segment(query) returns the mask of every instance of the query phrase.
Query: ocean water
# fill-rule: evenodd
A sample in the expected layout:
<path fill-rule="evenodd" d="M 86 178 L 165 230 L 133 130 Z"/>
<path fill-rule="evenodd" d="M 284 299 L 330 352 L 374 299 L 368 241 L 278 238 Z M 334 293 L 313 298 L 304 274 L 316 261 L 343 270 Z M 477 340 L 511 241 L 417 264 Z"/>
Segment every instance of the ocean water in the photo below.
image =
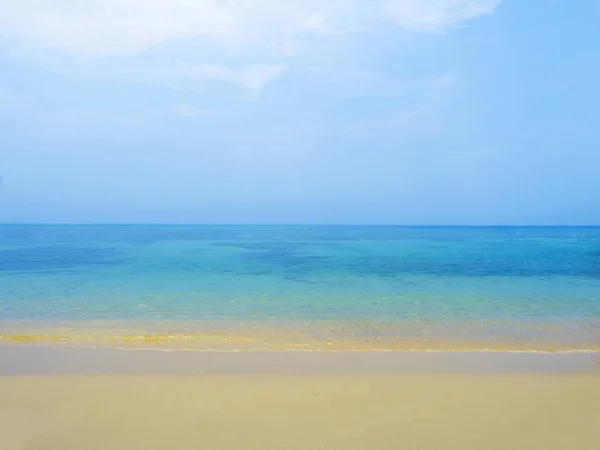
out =
<path fill-rule="evenodd" d="M 600 228 L 464 227 L 293 226 L 52 226 L 0 225 L 0 336 L 6 340 L 144 347 L 215 349 L 448 349 L 557 350 L 600 349 Z"/>

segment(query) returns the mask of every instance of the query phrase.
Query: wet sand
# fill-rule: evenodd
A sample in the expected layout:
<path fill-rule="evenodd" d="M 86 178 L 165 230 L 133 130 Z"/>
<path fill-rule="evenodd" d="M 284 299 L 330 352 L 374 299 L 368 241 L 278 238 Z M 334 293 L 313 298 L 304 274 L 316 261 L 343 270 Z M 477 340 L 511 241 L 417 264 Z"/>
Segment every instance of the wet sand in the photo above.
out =
<path fill-rule="evenodd" d="M 442 351 L 437 352 L 413 351 L 267 351 L 232 352 L 151 350 L 127 350 L 96 348 L 92 349 L 79 347 L 0 344 L 0 375 L 20 375 L 43 374 L 67 375 L 84 374 L 92 375 L 105 374 L 159 374 L 182 375 L 233 374 L 343 375 L 373 375 L 451 373 L 476 374 L 523 373 L 555 373 L 594 372 L 600 370 L 600 352 L 578 352 L 546 353 L 542 352 Z"/>
<path fill-rule="evenodd" d="M 312 351 L 477 351 L 485 350 L 500 351 L 600 351 L 600 324 L 595 320 L 563 320 L 553 323 L 514 321 L 463 321 L 450 323 L 426 322 L 386 322 L 358 321 L 346 322 L 324 321 L 310 324 L 298 323 L 196 323 L 177 322 L 143 323 L 132 323 L 125 321 L 97 321 L 53 324 L 29 320 L 9 321 L 0 319 L 0 344 L 14 344 L 78 346 L 104 348 L 192 350 L 197 351 L 285 351 L 289 350 Z"/>
<path fill-rule="evenodd" d="M 234 450 L 325 449 L 347 450 L 428 449 L 468 450 L 472 449 L 593 450 L 600 448 L 600 374 L 597 354 L 540 354 L 351 352 L 225 353 L 98 350 L 9 346 L 0 348 L 0 407 L 0 450 L 130 450 L 187 449 Z"/>

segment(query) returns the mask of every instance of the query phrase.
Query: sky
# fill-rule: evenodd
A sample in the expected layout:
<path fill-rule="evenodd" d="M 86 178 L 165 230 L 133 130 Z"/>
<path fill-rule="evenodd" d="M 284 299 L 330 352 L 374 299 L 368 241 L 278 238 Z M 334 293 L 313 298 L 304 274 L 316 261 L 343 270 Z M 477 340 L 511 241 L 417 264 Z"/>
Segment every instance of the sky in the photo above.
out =
<path fill-rule="evenodd" d="M 600 0 L 0 0 L 0 222 L 35 223 L 128 223 L 490 225 L 600 225 Z"/>

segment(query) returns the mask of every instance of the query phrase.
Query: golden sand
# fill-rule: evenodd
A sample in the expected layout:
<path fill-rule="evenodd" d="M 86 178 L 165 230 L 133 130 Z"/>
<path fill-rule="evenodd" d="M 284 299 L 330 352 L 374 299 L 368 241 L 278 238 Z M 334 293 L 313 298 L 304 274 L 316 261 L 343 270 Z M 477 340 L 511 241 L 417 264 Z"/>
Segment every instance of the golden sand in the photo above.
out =
<path fill-rule="evenodd" d="M 242 375 L 198 376 L 25 376 L 0 378 L 0 450 L 270 450 L 292 449 L 371 450 L 403 449 L 440 450 L 562 450 L 566 449 L 595 450 L 600 449 L 600 378 L 597 373 L 580 374 L 504 375 L 483 376 L 450 374 L 375 376 L 352 375 L 308 376 Z"/>

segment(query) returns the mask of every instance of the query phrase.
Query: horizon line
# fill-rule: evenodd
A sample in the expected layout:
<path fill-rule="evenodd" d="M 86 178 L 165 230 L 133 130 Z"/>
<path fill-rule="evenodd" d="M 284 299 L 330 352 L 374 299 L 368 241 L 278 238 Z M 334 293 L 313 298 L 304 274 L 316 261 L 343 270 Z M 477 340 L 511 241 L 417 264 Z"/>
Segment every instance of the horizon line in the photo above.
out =
<path fill-rule="evenodd" d="M 224 226 L 228 227 L 241 226 L 263 226 L 318 227 L 392 227 L 415 228 L 511 228 L 567 228 L 571 227 L 590 228 L 595 228 L 600 227 L 600 224 L 384 224 L 380 223 L 364 224 L 340 223 L 192 223 L 148 222 L 0 222 L 0 226 L 183 226 Z"/>

